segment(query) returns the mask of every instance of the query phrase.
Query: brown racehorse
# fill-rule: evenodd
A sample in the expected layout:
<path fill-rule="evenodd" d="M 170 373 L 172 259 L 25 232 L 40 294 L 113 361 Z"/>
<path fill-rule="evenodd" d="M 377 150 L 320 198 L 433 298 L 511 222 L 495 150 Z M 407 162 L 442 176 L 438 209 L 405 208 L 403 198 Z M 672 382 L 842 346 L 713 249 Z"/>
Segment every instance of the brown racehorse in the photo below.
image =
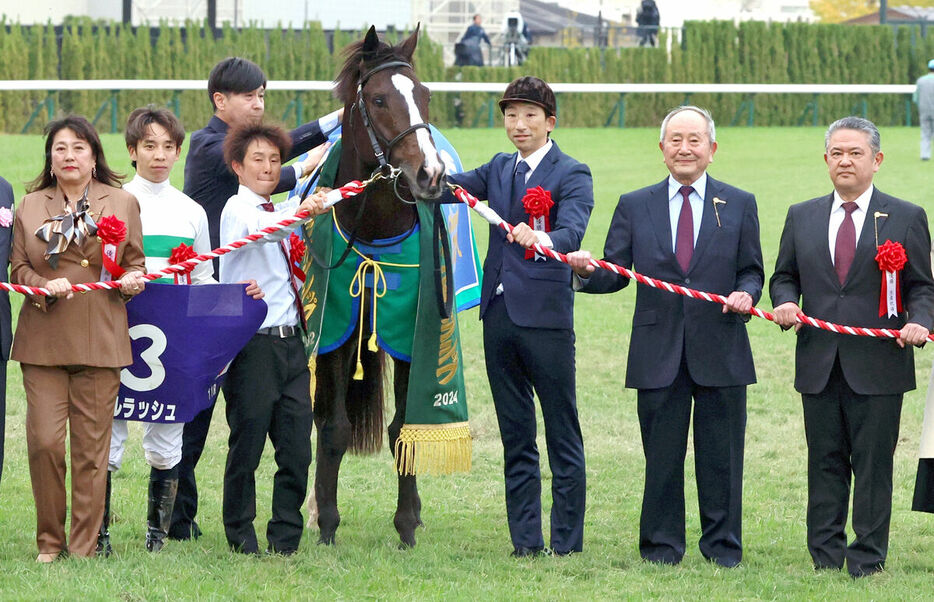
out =
<path fill-rule="evenodd" d="M 345 50 L 346 61 L 336 81 L 336 93 L 345 106 L 337 184 L 368 178 L 375 170 L 397 168 L 396 180 L 380 180 L 360 194 L 336 204 L 336 217 L 344 231 L 352 232 L 351 239 L 366 244 L 411 232 L 418 218 L 413 203 L 402 198 L 438 199 L 444 182 L 444 166 L 427 129 L 430 92 L 417 78 L 411 63 L 417 41 L 418 29 L 400 45 L 392 46 L 380 41 L 372 26 L 362 41 L 354 43 Z M 316 357 L 315 421 L 318 433 L 314 499 L 308 501 L 313 516 L 316 502 L 319 543 L 333 544 L 340 517 L 337 505 L 338 475 L 344 452 L 373 453 L 382 447 L 385 352 L 362 349 L 363 380 L 354 380 L 358 337 L 356 330 L 341 347 Z M 398 476 L 398 502 L 393 522 L 404 546 L 415 546 L 415 528 L 420 525 L 420 505 L 415 476 Z M 395 413 L 387 431 L 392 451 L 403 425 L 410 363 L 394 358 L 394 382 Z M 370 320 L 365 320 L 363 342 L 369 337 Z M 369 302 L 371 296 L 364 294 L 362 302 Z"/>

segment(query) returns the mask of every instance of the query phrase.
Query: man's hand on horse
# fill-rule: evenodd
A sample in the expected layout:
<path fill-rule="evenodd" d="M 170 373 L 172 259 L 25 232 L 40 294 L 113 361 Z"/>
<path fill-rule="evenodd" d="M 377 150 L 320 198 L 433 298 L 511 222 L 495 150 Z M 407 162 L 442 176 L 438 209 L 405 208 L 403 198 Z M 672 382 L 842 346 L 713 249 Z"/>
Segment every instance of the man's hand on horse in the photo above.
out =
<path fill-rule="evenodd" d="M 595 268 L 590 263 L 592 256 L 590 252 L 586 250 L 579 250 L 567 254 L 566 256 L 569 264 L 580 277 L 587 278 L 594 272 Z"/>
<path fill-rule="evenodd" d="M 330 142 L 326 142 L 308 151 L 305 159 L 301 163 L 303 176 L 308 176 L 316 169 L 330 146 Z"/>
<path fill-rule="evenodd" d="M 507 240 L 510 242 L 514 242 L 519 244 L 527 249 L 531 248 L 535 244 L 539 244 L 542 242 L 534 230 L 525 223 L 521 223 L 513 228 L 512 233 L 507 233 Z"/>

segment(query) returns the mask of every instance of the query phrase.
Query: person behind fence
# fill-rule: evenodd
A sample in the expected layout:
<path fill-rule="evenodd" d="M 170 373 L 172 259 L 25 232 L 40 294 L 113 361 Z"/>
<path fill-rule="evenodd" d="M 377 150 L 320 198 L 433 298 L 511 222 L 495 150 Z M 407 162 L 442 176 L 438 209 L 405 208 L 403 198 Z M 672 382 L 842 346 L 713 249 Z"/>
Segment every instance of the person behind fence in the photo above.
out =
<path fill-rule="evenodd" d="M 688 434 L 693 412 L 695 465 L 701 529 L 699 548 L 706 559 L 729 568 L 742 560 L 742 488 L 747 386 L 757 381 L 745 323 L 750 309 L 761 296 L 764 279 L 755 196 L 713 178 L 706 171 L 717 149 L 714 121 L 705 109 L 685 105 L 670 112 L 662 122 L 659 146 L 670 174 L 661 182 L 621 196 L 610 225 L 604 249 L 605 260 L 666 281 L 728 296 L 725 307 L 646 286 L 637 286 L 626 374 L 626 387 L 637 389 L 637 404 L 645 461 L 645 484 L 640 525 L 639 548 L 642 558 L 654 563 L 679 564 L 685 552 L 684 464 Z M 578 286 L 583 292 L 610 293 L 629 285 L 629 279 L 589 265 L 590 253 L 582 250 L 567 257 L 580 279 Z"/>
<path fill-rule="evenodd" d="M 46 129 L 44 170 L 27 186 L 28 193 L 15 211 L 11 282 L 49 290 L 49 296 L 29 295 L 22 304 L 11 355 L 21 366 L 26 397 L 26 438 L 37 525 L 38 562 L 51 562 L 66 553 L 81 557 L 94 556 L 104 509 L 108 452 L 114 403 L 119 386 L 120 369 L 132 362 L 125 301 L 145 288 L 142 231 L 137 200 L 119 187 L 119 176 L 108 167 L 97 132 L 84 117 L 72 116 L 52 121 Z M 70 534 L 66 539 L 65 443 L 66 423 L 70 434 L 72 496 Z M 120 288 L 74 294 L 71 284 L 119 279 Z"/>
<path fill-rule="evenodd" d="M 934 136 L 934 59 L 930 59 L 927 64 L 929 72 L 918 78 L 913 96 L 913 100 L 918 107 L 921 132 L 920 157 L 923 162 L 931 159 L 931 143 Z"/>
<path fill-rule="evenodd" d="M 637 10 L 636 21 L 638 26 L 637 31 L 640 47 L 646 46 L 655 47 L 657 44 L 657 38 L 660 20 L 660 15 L 655 0 L 642 0 L 640 7 Z"/>
<path fill-rule="evenodd" d="M 4 457 L 5 435 L 7 363 L 10 357 L 10 348 L 12 341 L 12 328 L 10 303 L 8 291 L 2 290 L 0 294 L 0 483 L 2 479 Z M 4 178 L 0 177 L 0 280 L 7 281 L 9 272 L 10 254 L 12 248 L 13 206 L 14 195 L 12 187 Z"/>
<path fill-rule="evenodd" d="M 264 116 L 266 76 L 258 65 L 246 59 L 232 56 L 214 65 L 208 80 L 208 95 L 215 112 L 206 126 L 192 134 L 185 166 L 184 193 L 200 204 L 207 212 L 211 248 L 218 248 L 220 216 L 227 200 L 238 192 L 238 180 L 224 162 L 223 143 L 230 128 L 260 122 Z M 170 539 L 197 538 L 201 533 L 196 520 L 198 498 L 195 469 L 203 451 L 214 410 L 213 404 L 185 425 L 183 436 L 183 456 L 179 466 L 179 487 L 170 530 Z M 317 120 L 305 124 L 289 132 L 292 143 L 290 153 L 282 157 L 284 162 L 326 142 L 328 134 L 340 124 L 344 109 L 340 109 Z M 290 191 L 302 175 L 311 172 L 319 158 L 313 156 L 282 170 L 275 192 Z M 219 264 L 214 260 L 215 276 Z"/>
<path fill-rule="evenodd" d="M 571 270 L 566 265 L 528 250 L 535 242 L 563 253 L 578 250 L 594 204 L 590 168 L 562 152 L 550 137 L 556 123 L 556 101 L 551 87 L 539 78 L 526 76 L 509 83 L 499 104 L 504 116 L 506 134 L 518 152 L 497 154 L 489 162 L 473 170 L 447 177 L 479 199 L 488 199 L 491 207 L 506 220 L 517 225 L 511 235 L 491 225 L 480 302 L 486 368 L 503 445 L 507 519 L 515 557 L 539 556 L 552 553 L 562 555 L 582 551 L 586 493 L 585 457 L 576 401 L 575 356 Z M 550 550 L 544 547 L 541 516 L 541 479 L 533 392 L 538 395 L 545 427 L 545 437 L 552 478 L 552 497 Z"/>
<path fill-rule="evenodd" d="M 304 315 L 292 267 L 298 239 L 289 235 L 295 231 L 285 229 L 259 239 L 257 243 L 221 257 L 220 270 L 221 282 L 239 282 L 254 276 L 266 295 L 268 313 L 259 330 L 232 361 L 223 388 L 230 431 L 223 492 L 223 519 L 228 545 L 237 553 L 254 554 L 259 552 L 254 525 L 256 510 L 255 472 L 258 468 L 267 436 L 273 445 L 277 467 L 272 492 L 272 516 L 267 527 L 267 552 L 289 555 L 297 551 L 303 529 L 301 506 L 306 494 L 311 451 L 312 405 L 310 395 L 310 374 L 304 347 Z M 274 207 L 269 198 L 278 186 L 282 158 L 288 156 L 291 142 L 287 133 L 278 127 L 256 124 L 234 129 L 224 142 L 225 160 L 240 182 L 237 193 L 225 204 L 220 223 L 222 245 L 273 224 L 302 210 L 317 214 L 323 213 L 323 195 L 314 195 L 299 203 L 299 195 Z M 323 153 L 315 151 L 313 160 L 319 161 Z"/>
<path fill-rule="evenodd" d="M 483 66 L 483 57 L 481 47 L 481 42 L 485 42 L 489 48 L 492 45 L 490 39 L 482 26 L 482 19 L 480 13 L 473 15 L 472 24 L 468 26 L 460 41 L 456 46 L 455 51 L 457 55 L 456 65 L 462 65 Z"/>
<path fill-rule="evenodd" d="M 897 442 L 903 395 L 916 387 L 912 347 L 926 342 L 934 319 L 934 290 L 929 253 L 931 242 L 926 214 L 921 207 L 885 194 L 873 185 L 873 178 L 883 162 L 879 131 L 873 123 L 860 117 L 848 117 L 832 122 L 825 135 L 825 160 L 834 189 L 831 193 L 789 207 L 769 288 L 776 321 L 784 330 L 794 326 L 797 333 L 794 388 L 801 393 L 808 454 L 807 544 L 815 569 L 842 569 L 845 561 L 851 577 L 859 577 L 883 571 L 887 553 L 893 489 L 893 456 Z M 839 324 L 900 330 L 897 340 L 843 335 L 795 323 L 801 310 L 809 316 Z M 848 544 L 845 532 L 852 480 L 853 495 L 852 526 L 854 537 Z"/>
<path fill-rule="evenodd" d="M 151 105 L 134 110 L 129 116 L 125 130 L 125 139 L 129 156 L 136 173 L 133 179 L 124 185 L 124 189 L 133 194 L 139 202 L 147 273 L 157 272 L 170 265 L 169 257 L 178 246 L 184 244 L 198 254 L 210 252 L 207 218 L 203 208 L 172 185 L 169 180 L 172 168 L 179 158 L 185 132 L 178 118 L 169 110 Z M 150 470 L 147 500 L 147 524 L 144 547 L 151 552 L 161 551 L 167 535 L 178 484 L 178 464 L 181 459 L 183 423 L 165 423 L 143 422 L 143 448 Z M 120 470 L 128 436 L 128 421 L 115 417 L 111 439 L 104 517 L 100 531 L 98 550 L 110 549 L 109 523 L 112 474 Z M 210 262 L 202 262 L 193 268 L 189 276 L 191 284 L 215 283 Z M 247 288 L 247 294 L 262 299 L 262 293 L 254 283 Z M 173 277 L 163 277 L 154 281 L 158 283 L 173 283 Z"/>

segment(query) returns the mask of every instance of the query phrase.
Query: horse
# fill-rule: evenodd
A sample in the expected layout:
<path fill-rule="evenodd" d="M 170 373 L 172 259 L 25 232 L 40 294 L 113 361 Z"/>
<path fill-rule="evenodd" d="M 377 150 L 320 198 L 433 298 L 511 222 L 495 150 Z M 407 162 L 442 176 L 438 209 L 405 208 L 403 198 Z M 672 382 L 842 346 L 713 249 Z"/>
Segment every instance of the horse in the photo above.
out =
<path fill-rule="evenodd" d="M 364 192 L 335 205 L 335 218 L 350 235 L 347 246 L 399 237 L 413 230 L 418 219 L 413 199 L 438 199 L 445 184 L 445 168 L 428 129 L 429 90 L 417 79 L 411 60 L 417 43 L 418 28 L 404 41 L 394 47 L 380 40 L 372 26 L 363 39 L 345 48 L 345 62 L 336 80 L 335 94 L 344 104 L 340 159 L 335 183 L 362 180 L 378 172 L 388 176 L 369 185 Z M 358 353 L 363 369 L 363 380 L 353 380 L 360 342 L 371 335 L 369 320 L 361 320 L 354 332 L 339 348 L 317 355 L 315 366 L 314 419 L 318 434 L 313 498 L 309 498 L 310 520 L 316 510 L 320 544 L 333 545 L 340 518 L 337 503 L 338 474 L 344 453 L 373 453 L 382 448 L 384 387 L 387 359 L 384 350 L 369 351 L 364 344 Z M 414 475 L 400 473 L 394 523 L 403 548 L 415 546 L 415 529 L 421 525 L 421 504 Z M 394 414 L 387 431 L 393 455 L 404 418 L 410 363 L 393 357 Z M 360 303 L 369 303 L 369 295 L 362 295 Z"/>

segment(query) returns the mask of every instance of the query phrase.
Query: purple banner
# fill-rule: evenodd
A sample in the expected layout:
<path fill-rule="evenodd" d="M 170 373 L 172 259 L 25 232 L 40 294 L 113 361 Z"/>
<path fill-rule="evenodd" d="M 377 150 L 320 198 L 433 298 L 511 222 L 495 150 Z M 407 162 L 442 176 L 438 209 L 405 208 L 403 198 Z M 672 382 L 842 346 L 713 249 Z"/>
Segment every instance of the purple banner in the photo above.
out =
<path fill-rule="evenodd" d="M 243 284 L 192 285 L 156 284 L 148 283 L 144 292 L 133 298 L 127 305 L 129 328 L 134 361 L 132 365 L 121 370 L 121 384 L 114 410 L 114 417 L 125 420 L 166 423 L 191 421 L 197 413 L 211 405 L 215 400 L 228 364 L 252 337 L 265 318 L 268 305 L 245 295 Z"/>

